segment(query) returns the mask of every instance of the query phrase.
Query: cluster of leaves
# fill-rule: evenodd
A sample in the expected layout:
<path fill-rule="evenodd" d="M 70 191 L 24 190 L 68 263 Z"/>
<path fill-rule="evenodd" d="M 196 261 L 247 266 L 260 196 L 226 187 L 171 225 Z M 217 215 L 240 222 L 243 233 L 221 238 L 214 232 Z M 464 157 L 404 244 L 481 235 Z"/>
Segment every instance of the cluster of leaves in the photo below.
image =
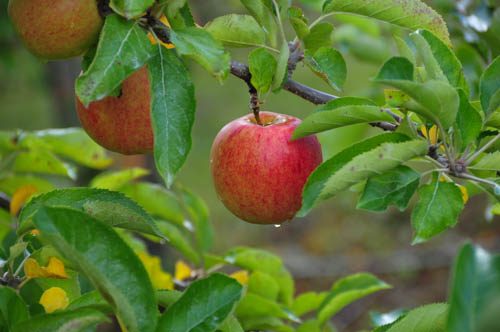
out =
<path fill-rule="evenodd" d="M 2 132 L 1 150 L 4 174 L 1 190 L 11 195 L 10 215 L 1 209 L 2 245 L 0 249 L 0 269 L 3 274 L 0 301 L 0 328 L 7 331 L 74 331 L 93 330 L 98 324 L 109 321 L 108 315 L 115 314 L 123 330 L 132 331 L 236 331 L 251 330 L 304 331 L 333 331 L 329 318 L 354 300 L 391 287 L 371 274 L 361 273 L 339 279 L 329 291 L 304 293 L 295 298 L 293 278 L 279 257 L 265 250 L 242 247 L 232 249 L 221 255 L 210 254 L 214 236 L 206 205 L 199 197 L 179 185 L 173 191 L 149 182 L 133 181 L 149 172 L 140 168 L 101 173 L 91 180 L 89 186 L 53 190 L 59 179 L 69 176 L 66 172 L 54 173 L 59 167 L 55 159 L 71 170 L 74 163 L 85 166 L 103 167 L 111 162 L 104 155 L 104 151 L 78 128 L 58 131 L 19 132 Z M 144 239 L 168 244 L 177 249 L 193 268 L 185 272 L 176 271 L 174 283 L 159 283 L 153 272 L 152 261 L 145 246 Z M 36 153 L 40 161 L 48 163 L 42 156 L 53 156 L 46 168 L 28 168 L 34 159 L 17 159 L 20 153 Z M 79 149 L 65 149 L 66 144 L 75 147 L 72 137 L 77 137 L 81 147 L 89 147 L 90 153 L 84 156 Z M 229 271 L 235 268 L 242 270 L 230 276 L 215 272 L 222 269 Z M 58 159 L 67 157 L 67 163 Z"/>

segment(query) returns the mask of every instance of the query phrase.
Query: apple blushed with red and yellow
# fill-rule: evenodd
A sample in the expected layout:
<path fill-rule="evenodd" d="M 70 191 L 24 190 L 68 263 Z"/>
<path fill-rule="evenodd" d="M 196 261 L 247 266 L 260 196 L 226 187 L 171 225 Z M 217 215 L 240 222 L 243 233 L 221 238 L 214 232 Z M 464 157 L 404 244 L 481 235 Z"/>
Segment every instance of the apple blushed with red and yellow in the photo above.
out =
<path fill-rule="evenodd" d="M 8 6 L 8 13 L 11 21 L 17 33 L 24 44 L 35 56 L 45 60 L 59 60 L 77 57 L 85 53 L 91 46 L 97 42 L 103 21 L 98 12 L 97 1 L 91 0 L 10 0 Z"/>
<path fill-rule="evenodd" d="M 294 129 L 300 124 L 301 120 L 291 116 L 269 112 L 260 112 L 261 125 L 257 124 L 253 114 L 249 114 L 233 121 L 228 124 L 218 133 L 212 146 L 210 160 L 210 169 L 217 194 L 225 206 L 235 215 L 248 222 L 258 224 L 279 224 L 292 219 L 300 208 L 302 200 L 302 191 L 307 179 L 312 171 L 322 162 L 321 146 L 314 135 L 291 141 Z"/>
<path fill-rule="evenodd" d="M 122 83 L 120 97 L 107 96 L 102 100 L 91 102 L 86 109 L 77 96 L 76 99 L 76 104 L 78 116 L 82 126 L 89 136 L 100 145 L 111 151 L 129 155 L 134 154 L 152 153 L 154 148 L 154 135 L 152 129 L 150 117 L 150 84 L 147 67 L 145 66 L 128 76 Z"/>

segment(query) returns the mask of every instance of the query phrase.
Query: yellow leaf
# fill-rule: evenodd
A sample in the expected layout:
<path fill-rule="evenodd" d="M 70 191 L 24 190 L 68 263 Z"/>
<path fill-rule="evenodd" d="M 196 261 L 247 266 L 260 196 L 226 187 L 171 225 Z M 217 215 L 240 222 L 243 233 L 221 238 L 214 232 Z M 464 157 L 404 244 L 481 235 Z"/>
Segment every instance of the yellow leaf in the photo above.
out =
<path fill-rule="evenodd" d="M 42 295 L 39 302 L 44 308 L 47 313 L 51 313 L 59 309 L 65 309 L 69 304 L 69 300 L 66 292 L 62 289 L 58 287 L 53 287 L 46 290 Z"/>
<path fill-rule="evenodd" d="M 159 40 L 161 45 L 162 45 L 168 49 L 176 48 L 174 47 L 176 46 L 170 43 L 164 43 L 163 41 Z M 157 43 L 155 38 L 150 31 L 149 33 L 148 31 L 148 37 L 151 43 L 154 45 Z M 162 15 L 162 16 L 160 19 L 161 22 L 167 26 L 170 27 L 169 23 L 165 15 Z"/>
<path fill-rule="evenodd" d="M 247 271 L 245 270 L 242 270 L 235 272 L 230 275 L 229 276 L 237 280 L 240 284 L 244 286 L 248 284 L 248 282 L 249 276 Z"/>
<path fill-rule="evenodd" d="M 173 290 L 174 288 L 174 283 L 171 274 L 161 271 L 152 276 L 151 280 L 155 289 L 162 289 Z"/>
<path fill-rule="evenodd" d="M 458 186 L 462 193 L 462 196 L 464 204 L 467 203 L 468 199 L 468 192 L 465 186 L 461 185 L 458 185 Z"/>
<path fill-rule="evenodd" d="M 159 289 L 165 289 L 174 290 L 174 284 L 171 275 L 163 270 L 161 266 L 161 262 L 159 257 L 154 256 L 141 252 L 136 252 L 138 256 L 143 264 L 150 278 L 154 288 Z"/>
<path fill-rule="evenodd" d="M 192 271 L 188 265 L 184 262 L 181 260 L 180 260 L 176 262 L 175 267 L 175 279 L 181 281 L 186 279 L 190 277 L 192 272 Z"/>
<path fill-rule="evenodd" d="M 46 277 L 53 278 L 68 278 L 68 276 L 66 273 L 64 265 L 62 261 L 55 257 L 50 257 L 49 263 L 48 263 L 47 267 L 41 267 L 44 272 Z"/>
<path fill-rule="evenodd" d="M 37 192 L 37 188 L 35 186 L 29 185 L 24 185 L 26 186 L 22 186 L 15 191 L 12 197 L 10 204 L 10 215 L 12 216 L 16 216 L 24 203 L 34 194 Z"/>
<path fill-rule="evenodd" d="M 436 144 L 438 140 L 439 134 L 437 130 L 437 126 L 435 125 L 434 125 L 429 129 L 429 133 L 427 130 L 426 126 L 422 124 L 421 129 L 422 133 L 424 137 L 429 139 L 430 143 L 434 145 Z"/>
<path fill-rule="evenodd" d="M 33 258 L 29 258 L 25 261 L 24 266 L 24 271 L 27 278 L 30 279 L 39 277 L 43 277 L 45 276 L 44 272 L 37 261 Z"/>

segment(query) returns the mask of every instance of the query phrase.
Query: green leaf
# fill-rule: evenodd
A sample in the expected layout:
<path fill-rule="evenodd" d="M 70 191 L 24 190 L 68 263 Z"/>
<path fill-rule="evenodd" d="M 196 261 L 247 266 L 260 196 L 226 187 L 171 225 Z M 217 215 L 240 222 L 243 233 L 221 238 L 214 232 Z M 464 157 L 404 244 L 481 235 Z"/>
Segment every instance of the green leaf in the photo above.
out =
<path fill-rule="evenodd" d="M 459 214 L 464 207 L 464 203 L 462 198 L 462 194 L 459 188 L 455 183 L 443 182 L 439 180 L 439 175 L 435 171 L 431 183 L 421 186 L 418 191 L 421 200 L 416 204 L 411 217 L 411 222 L 415 232 L 413 244 L 424 242 L 431 238 L 431 237 L 444 231 L 447 227 L 451 227 L 455 226 Z"/>
<path fill-rule="evenodd" d="M 304 37 L 310 33 L 309 28 L 307 24 L 307 20 L 304 16 L 303 12 L 301 11 L 303 10 L 298 7 L 290 7 L 287 12 L 289 21 L 293 28 L 297 36 L 302 41 Z"/>
<path fill-rule="evenodd" d="M 322 326 L 320 324 L 318 320 L 316 319 L 309 319 L 299 326 L 296 330 L 296 332 L 338 332 L 330 322 L 326 322 L 326 324 Z"/>
<path fill-rule="evenodd" d="M 130 20 L 130 19 L 137 18 L 143 15 L 153 4 L 155 0 L 111 0 L 109 4 L 113 11 Z"/>
<path fill-rule="evenodd" d="M 183 200 L 185 208 L 189 214 L 195 227 L 195 232 L 198 248 L 201 253 L 205 253 L 211 250 L 214 242 L 214 231 L 209 216 L 209 211 L 204 201 L 198 196 L 186 188 L 181 188 L 181 196 Z"/>
<path fill-rule="evenodd" d="M 412 310 L 403 318 L 399 320 L 386 331 L 388 332 L 445 332 L 446 317 L 448 310 L 448 304 L 437 303 L 423 306 Z"/>
<path fill-rule="evenodd" d="M 411 198 L 418 187 L 420 179 L 420 174 L 416 172 L 409 167 L 402 165 L 388 172 L 369 178 L 362 195 L 358 203 L 357 208 L 375 211 L 386 211 L 389 205 L 394 204 L 401 211 L 405 210 Z"/>
<path fill-rule="evenodd" d="M 80 270 L 96 287 L 111 306 L 129 332 L 154 330 L 156 323 L 156 295 L 146 271 L 140 260 L 111 227 L 80 211 L 64 208 L 42 207 L 33 218 L 33 222 L 43 238 L 47 241 L 67 260 L 78 266 Z"/>
<path fill-rule="evenodd" d="M 481 170 L 500 171 L 500 151 L 494 151 L 496 152 L 488 153 L 484 154 L 480 159 L 476 161 L 467 168 L 469 168 L 475 170 Z"/>
<path fill-rule="evenodd" d="M 415 0 L 403 0 L 395 3 L 391 0 L 353 0 L 349 1 L 337 0 L 326 0 L 323 5 L 323 13 L 326 14 L 333 12 L 345 12 L 374 18 L 404 28 L 413 30 L 425 28 L 431 31 L 448 45 L 451 45 L 448 30 L 446 24 L 440 15 L 430 7 L 421 1 Z"/>
<path fill-rule="evenodd" d="M 178 58 L 173 50 L 168 50 L 157 42 L 156 47 L 156 54 L 151 60 L 148 66 L 149 75 L 151 83 L 151 119 L 154 136 L 154 153 L 156 166 L 168 187 L 173 183 L 175 175 L 183 165 L 191 148 L 191 131 L 194 121 L 194 115 L 196 108 L 196 102 L 193 85 L 189 73 L 182 62 Z"/>
<path fill-rule="evenodd" d="M 324 105 L 320 106 L 316 111 L 304 119 L 294 131 L 292 139 L 297 139 L 320 132 L 328 130 L 356 124 L 383 121 L 394 122 L 393 117 L 384 112 L 370 100 L 352 97 L 341 97 L 330 101 Z"/>
<path fill-rule="evenodd" d="M 294 288 L 293 278 L 288 270 L 284 266 L 280 258 L 277 256 L 267 251 L 260 249 L 256 249 L 244 247 L 238 247 L 227 252 L 224 259 L 227 263 L 235 265 L 251 271 L 262 271 L 272 276 L 280 287 L 279 299 L 286 305 L 291 305 L 293 300 Z"/>
<path fill-rule="evenodd" d="M 44 149 L 52 152 L 55 154 L 66 157 L 80 164 L 90 167 L 100 169 L 107 167 L 112 163 L 112 159 L 107 156 L 105 150 L 91 139 L 81 128 L 67 128 L 65 129 L 50 129 L 31 132 L 23 134 L 18 142 L 19 146 L 34 149 Z"/>
<path fill-rule="evenodd" d="M 10 245 L 9 252 L 8 263 L 12 268 L 16 258 L 23 254 L 24 250 L 27 248 L 28 244 L 27 242 L 19 242 L 15 244 L 11 246 Z"/>
<path fill-rule="evenodd" d="M 170 191 L 163 187 L 157 184 L 146 182 L 140 182 L 136 183 L 132 183 L 121 186 L 120 191 L 135 201 L 141 206 L 150 214 L 172 222 L 180 226 L 184 226 L 184 212 L 177 197 Z"/>
<path fill-rule="evenodd" d="M 463 71 L 462 66 L 457 57 L 447 45 L 435 35 L 431 32 L 427 30 L 418 30 L 418 31 L 410 35 L 425 66 L 429 79 L 447 81 L 451 86 L 462 89 L 468 97 L 469 94 L 469 87 Z"/>
<path fill-rule="evenodd" d="M 336 50 L 329 47 L 320 47 L 312 57 L 310 54 L 307 50 L 306 55 L 307 63 L 316 75 L 321 78 L 334 89 L 341 91 L 346 78 L 346 65 L 341 53 Z"/>
<path fill-rule="evenodd" d="M 168 307 L 180 299 L 183 294 L 182 292 L 175 290 L 159 290 L 157 291 L 158 303 L 159 305 L 164 307 Z"/>
<path fill-rule="evenodd" d="M 291 327 L 283 323 L 279 318 L 268 316 L 262 316 L 256 317 L 247 318 L 241 322 L 242 326 L 245 331 L 266 331 L 287 332 L 294 332 L 295 330 Z"/>
<path fill-rule="evenodd" d="M 275 20 L 270 8 L 265 5 L 263 0 L 239 0 L 247 9 L 250 13 L 256 20 L 264 29 L 267 35 L 267 39 L 274 48 L 277 44 L 277 35 L 278 27 Z"/>
<path fill-rule="evenodd" d="M 328 294 L 328 292 L 323 292 L 319 293 L 315 292 L 307 292 L 301 294 L 295 298 L 292 306 L 292 310 L 297 316 L 301 316 L 319 308 Z"/>
<path fill-rule="evenodd" d="M 480 247 L 469 244 L 465 244 L 460 250 L 454 264 L 451 285 L 451 292 L 449 301 L 450 307 L 447 322 L 448 331 L 458 332 L 481 331 L 493 331 L 498 325 L 498 311 L 500 303 L 498 301 L 500 294 L 500 255 L 492 255 Z M 491 328 L 486 328 L 490 325 Z"/>
<path fill-rule="evenodd" d="M 8 332 L 13 330 L 14 326 L 20 322 L 28 319 L 29 315 L 28 309 L 26 305 L 22 299 L 19 295 L 14 289 L 7 286 L 0 286 L 0 330 Z"/>
<path fill-rule="evenodd" d="M 332 45 L 333 41 L 332 33 L 334 29 L 333 25 L 327 22 L 323 22 L 318 24 L 311 28 L 310 32 L 304 38 L 304 43 L 306 50 L 310 52 L 310 54 L 314 56 L 317 50 L 323 47 L 329 47 Z"/>
<path fill-rule="evenodd" d="M 250 274 L 248 281 L 248 292 L 261 296 L 274 302 L 278 297 L 280 287 L 274 278 L 268 274 L 261 271 L 255 271 Z"/>
<path fill-rule="evenodd" d="M 463 90 L 459 89 L 457 91 L 460 99 L 459 106 L 456 119 L 456 126 L 457 126 L 461 144 L 462 151 L 468 145 L 474 142 L 479 135 L 482 128 L 482 119 L 479 113 L 469 102 L 466 95 Z"/>
<path fill-rule="evenodd" d="M 224 49 L 221 43 L 214 38 L 210 33 L 202 29 L 191 27 L 170 31 L 171 42 L 176 46 L 176 50 L 182 55 L 188 56 L 198 63 L 221 82 L 227 78 L 230 70 L 230 56 Z"/>
<path fill-rule="evenodd" d="M 224 45 L 232 47 L 253 47 L 264 46 L 266 41 L 265 32 L 253 17 L 248 15 L 230 14 L 222 16 L 216 18 L 205 25 L 204 29 L 210 33 L 216 39 L 223 43 Z"/>
<path fill-rule="evenodd" d="M 345 149 L 320 165 L 309 177 L 303 191 L 303 200 L 302 207 L 298 214 L 300 216 L 306 215 L 319 201 L 327 199 L 357 183 L 362 181 L 372 176 L 386 172 L 413 158 L 425 155 L 428 150 L 427 143 L 422 140 L 411 140 L 405 135 L 398 133 L 385 133 L 355 144 Z"/>
<path fill-rule="evenodd" d="M 90 187 L 103 189 L 114 190 L 118 190 L 122 186 L 131 181 L 149 174 L 149 170 L 143 168 L 137 167 L 129 168 L 118 171 L 102 173 L 93 178 L 90 183 Z"/>
<path fill-rule="evenodd" d="M 40 178 L 28 175 L 22 175 L 7 173 L 5 177 L 0 178 L 0 191 L 10 196 L 12 196 L 17 189 L 25 185 L 34 185 L 37 189 L 37 193 L 42 193 L 50 191 L 55 189 L 54 185 L 48 181 Z"/>
<path fill-rule="evenodd" d="M 498 56 L 484 71 L 480 79 L 480 98 L 482 109 L 486 117 L 497 110 L 500 106 L 500 81 L 498 78 L 500 75 L 500 56 Z"/>
<path fill-rule="evenodd" d="M 406 57 L 413 64 L 417 63 L 416 62 L 415 56 L 413 52 L 409 46 L 408 46 L 407 42 L 398 36 L 393 34 L 393 38 L 397 48 L 400 56 L 402 57 Z"/>
<path fill-rule="evenodd" d="M 288 78 L 288 62 L 290 51 L 287 41 L 283 41 L 280 49 L 280 53 L 277 64 L 275 74 L 272 85 L 272 91 L 275 92 L 279 91 L 284 84 Z"/>
<path fill-rule="evenodd" d="M 407 58 L 401 57 L 392 57 L 384 63 L 376 79 L 385 80 L 401 80 L 414 81 L 414 66 Z"/>
<path fill-rule="evenodd" d="M 170 245 L 179 250 L 186 258 L 190 260 L 197 265 L 200 263 L 198 255 L 191 245 L 189 241 L 186 237 L 178 228 L 178 227 L 167 222 L 159 220 L 156 224 L 157 228 L 162 233 L 167 240 Z"/>
<path fill-rule="evenodd" d="M 380 280 L 371 274 L 363 273 L 358 273 L 338 280 L 332 287 L 330 292 L 323 302 L 318 313 L 318 320 L 321 325 L 325 323 L 330 317 L 347 305 L 361 298 L 371 294 L 377 291 L 391 288 L 391 286 Z"/>
<path fill-rule="evenodd" d="M 113 312 L 111 307 L 101 295 L 98 291 L 92 291 L 85 294 L 70 302 L 69 306 L 65 309 L 69 310 L 73 310 L 83 308 L 93 308 L 98 310 L 106 314 L 112 314 Z"/>
<path fill-rule="evenodd" d="M 399 90 L 395 89 L 384 89 L 384 94 L 386 105 L 390 106 L 391 107 L 402 107 L 407 103 L 411 100 L 410 99 L 407 94 Z"/>
<path fill-rule="evenodd" d="M 397 57 L 393 57 L 386 62 L 375 79 L 375 81 L 389 85 L 403 91 L 415 100 L 416 103 L 407 103 L 407 107 L 418 114 L 435 123 L 440 122 L 446 130 L 453 125 L 455 121 L 459 106 L 459 98 L 455 89 L 448 84 L 441 81 L 430 80 L 424 83 L 419 83 L 411 81 L 413 78 L 413 66 L 410 61 L 405 58 Z"/>
<path fill-rule="evenodd" d="M 28 331 L 33 332 L 64 332 L 83 331 L 80 329 L 72 329 L 69 327 L 91 327 L 103 322 L 108 322 L 109 320 L 104 314 L 96 310 L 88 308 L 84 308 L 71 311 L 56 312 L 51 314 L 44 314 L 35 316 L 28 320 L 26 320 L 16 326 L 12 331 L 15 332 L 24 332 Z"/>
<path fill-rule="evenodd" d="M 71 179 L 76 179 L 76 169 L 72 166 L 62 161 L 51 152 L 46 150 L 37 148 L 27 151 L 20 151 L 17 155 L 12 169 L 16 172 L 26 172 L 57 175 L 65 176 Z"/>
<path fill-rule="evenodd" d="M 271 86 L 275 72 L 276 74 L 277 63 L 273 55 L 272 55 L 264 48 L 259 48 L 249 53 L 249 70 L 251 74 L 251 83 L 257 90 L 259 96 L 265 95 L 269 90 Z"/>
<path fill-rule="evenodd" d="M 261 296 L 253 293 L 247 293 L 243 298 L 238 304 L 235 311 L 235 315 L 243 321 L 246 317 L 254 317 L 269 316 L 286 319 L 290 320 L 294 322 L 301 322 L 293 313 L 289 311 L 285 311 L 277 302 L 273 301 Z"/>
<path fill-rule="evenodd" d="M 23 209 L 19 217 L 19 225 L 18 234 L 23 234 L 34 226 L 32 224 L 34 214 L 45 206 L 54 206 L 66 207 L 79 210 L 92 216 L 98 220 L 111 226 L 118 227 L 159 236 L 164 237 L 158 230 L 154 222 L 148 214 L 135 202 L 121 193 L 101 189 L 81 188 L 69 188 L 50 192 L 33 198 Z"/>
<path fill-rule="evenodd" d="M 236 280 L 227 276 L 217 273 L 196 281 L 191 284 L 186 290 L 180 299 L 168 307 L 164 314 L 161 317 L 156 331 L 160 332 L 166 331 L 173 332 L 204 331 L 208 332 L 213 331 L 224 322 L 226 318 L 231 312 L 235 304 L 242 296 L 243 288 Z"/>
<path fill-rule="evenodd" d="M 173 29 L 179 29 L 187 27 L 191 27 L 195 26 L 194 20 L 190 10 L 189 3 L 185 0 L 168 0 L 166 9 L 164 7 L 164 13 Z"/>
<path fill-rule="evenodd" d="M 239 322 L 234 316 L 235 315 L 229 315 L 223 323 L 219 328 L 220 331 L 225 332 L 244 332 L 244 331 Z"/>
<path fill-rule="evenodd" d="M 75 82 L 76 94 L 85 107 L 88 107 L 89 103 L 93 101 L 102 99 L 111 94 L 120 86 L 122 81 L 135 71 L 144 66 L 153 54 L 153 46 L 149 40 L 144 29 L 139 26 L 139 21 L 129 21 L 115 14 L 107 15 L 100 37 L 99 42 L 94 59 L 86 72 L 84 72 Z"/>

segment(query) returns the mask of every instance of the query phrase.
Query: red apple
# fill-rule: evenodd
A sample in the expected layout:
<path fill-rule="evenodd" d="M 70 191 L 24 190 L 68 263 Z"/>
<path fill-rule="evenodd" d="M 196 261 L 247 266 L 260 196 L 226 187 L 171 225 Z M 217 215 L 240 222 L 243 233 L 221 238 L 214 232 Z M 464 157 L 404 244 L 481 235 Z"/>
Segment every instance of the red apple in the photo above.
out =
<path fill-rule="evenodd" d="M 303 188 L 309 175 L 322 161 L 321 147 L 315 135 L 291 141 L 292 132 L 300 124 L 301 120 L 291 116 L 268 112 L 260 112 L 262 125 L 257 124 L 253 114 L 246 115 L 229 123 L 218 133 L 212 146 L 210 164 L 211 173 L 217 194 L 225 206 L 234 214 L 247 222 L 259 224 L 279 224 L 293 218 L 301 206 Z"/>
<path fill-rule="evenodd" d="M 114 97 L 110 96 L 98 101 L 91 102 L 86 109 L 77 96 L 76 101 L 77 112 L 82 126 L 91 138 L 106 149 L 124 154 L 136 154 L 149 153 L 153 152 L 154 142 L 154 138 L 150 118 L 150 85 L 147 68 L 146 65 L 132 74 L 122 82 L 121 93 L 120 97 Z"/>
<path fill-rule="evenodd" d="M 103 21 L 98 12 L 96 0 L 9 0 L 8 13 L 14 27 L 26 47 L 37 57 L 48 60 L 60 60 L 80 56 L 97 41 Z"/>

